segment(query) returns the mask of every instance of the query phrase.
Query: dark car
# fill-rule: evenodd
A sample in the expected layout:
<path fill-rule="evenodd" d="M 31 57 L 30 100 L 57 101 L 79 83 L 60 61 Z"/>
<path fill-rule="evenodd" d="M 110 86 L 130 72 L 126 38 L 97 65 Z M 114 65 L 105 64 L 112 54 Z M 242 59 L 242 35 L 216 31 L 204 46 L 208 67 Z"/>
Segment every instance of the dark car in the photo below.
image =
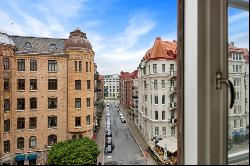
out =
<path fill-rule="evenodd" d="M 108 130 L 106 133 L 106 137 L 112 137 L 112 131 Z"/>

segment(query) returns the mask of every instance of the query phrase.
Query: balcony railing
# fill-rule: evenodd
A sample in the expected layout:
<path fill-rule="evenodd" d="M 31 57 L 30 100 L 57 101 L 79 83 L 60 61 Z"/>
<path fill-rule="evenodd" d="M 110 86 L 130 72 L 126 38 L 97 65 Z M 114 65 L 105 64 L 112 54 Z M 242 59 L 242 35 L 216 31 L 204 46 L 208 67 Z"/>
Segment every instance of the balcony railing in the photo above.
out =
<path fill-rule="evenodd" d="M 171 78 L 175 78 L 177 75 L 177 71 L 171 70 L 170 71 L 170 75 L 169 73 L 170 77 Z"/>
<path fill-rule="evenodd" d="M 169 103 L 169 110 L 173 110 L 177 108 L 177 102 L 173 102 Z"/>
<path fill-rule="evenodd" d="M 132 96 L 133 99 L 138 99 L 138 96 Z"/>
<path fill-rule="evenodd" d="M 175 87 L 169 87 L 169 95 L 172 95 L 176 93 L 177 92 L 177 88 Z"/>
<path fill-rule="evenodd" d="M 177 119 L 175 118 L 170 118 L 169 123 L 171 124 L 169 125 L 173 125 L 172 126 L 177 124 Z"/>

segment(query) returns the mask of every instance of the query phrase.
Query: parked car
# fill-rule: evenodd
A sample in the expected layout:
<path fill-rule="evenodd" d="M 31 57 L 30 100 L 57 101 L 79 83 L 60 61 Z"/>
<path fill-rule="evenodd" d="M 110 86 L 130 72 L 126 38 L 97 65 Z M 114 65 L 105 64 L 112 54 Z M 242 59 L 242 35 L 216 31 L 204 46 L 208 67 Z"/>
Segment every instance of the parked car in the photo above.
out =
<path fill-rule="evenodd" d="M 123 116 L 123 115 L 120 111 L 118 114 L 119 116 Z"/>
<path fill-rule="evenodd" d="M 109 129 L 106 133 L 106 137 L 112 137 L 112 131 L 110 130 Z"/>
<path fill-rule="evenodd" d="M 107 145 L 105 151 L 107 153 L 112 153 L 112 146 L 111 145 Z"/>
<path fill-rule="evenodd" d="M 107 106 L 109 106 L 109 103 L 107 103 Z"/>
<path fill-rule="evenodd" d="M 121 117 L 121 121 L 122 123 L 126 123 L 126 121 L 125 117 Z"/>
<path fill-rule="evenodd" d="M 107 137 L 106 140 L 106 144 L 108 145 L 112 145 L 112 137 Z"/>

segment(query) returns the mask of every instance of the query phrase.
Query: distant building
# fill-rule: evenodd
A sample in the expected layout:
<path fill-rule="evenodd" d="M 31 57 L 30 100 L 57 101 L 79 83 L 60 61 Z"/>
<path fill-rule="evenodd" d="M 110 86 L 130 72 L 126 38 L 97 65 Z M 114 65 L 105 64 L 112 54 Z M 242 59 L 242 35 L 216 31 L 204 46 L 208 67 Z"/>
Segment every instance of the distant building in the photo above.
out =
<path fill-rule="evenodd" d="M 230 43 L 228 47 L 229 48 L 228 53 L 229 51 L 229 78 L 232 82 L 234 84 L 235 90 L 235 95 L 236 95 L 234 107 L 233 108 L 229 110 L 228 117 L 229 115 L 228 121 L 229 137 L 231 140 L 235 134 L 244 135 L 248 132 L 249 134 L 249 52 L 248 50 L 243 48 L 239 48 L 234 45 L 234 43 Z"/>
<path fill-rule="evenodd" d="M 103 75 L 104 79 L 104 95 L 105 99 L 118 99 L 119 95 L 119 76 L 118 74 L 114 74 L 112 75 Z"/>
<path fill-rule="evenodd" d="M 94 52 L 90 43 L 85 34 L 76 28 L 70 35 L 68 39 L 47 38 L 37 37 L 11 36 L 7 35 L 4 31 L 0 31 L 0 115 L 0 159 L 1 163 L 17 164 L 27 164 L 27 158 L 33 164 L 39 164 L 45 159 L 41 159 L 42 154 L 55 143 L 61 141 L 85 136 L 92 137 L 94 105 Z"/>

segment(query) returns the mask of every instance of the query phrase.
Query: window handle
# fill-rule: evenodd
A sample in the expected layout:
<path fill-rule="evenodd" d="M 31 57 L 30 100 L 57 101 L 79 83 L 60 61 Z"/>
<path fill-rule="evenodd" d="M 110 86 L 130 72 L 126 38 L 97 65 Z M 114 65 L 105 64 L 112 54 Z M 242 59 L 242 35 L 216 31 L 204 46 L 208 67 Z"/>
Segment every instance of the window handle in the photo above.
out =
<path fill-rule="evenodd" d="M 223 79 L 222 76 L 221 72 L 217 72 L 216 75 L 216 89 L 222 89 L 222 83 L 225 83 L 230 90 L 231 97 L 230 108 L 232 108 L 234 104 L 235 100 L 235 90 L 232 82 L 228 79 Z"/>

